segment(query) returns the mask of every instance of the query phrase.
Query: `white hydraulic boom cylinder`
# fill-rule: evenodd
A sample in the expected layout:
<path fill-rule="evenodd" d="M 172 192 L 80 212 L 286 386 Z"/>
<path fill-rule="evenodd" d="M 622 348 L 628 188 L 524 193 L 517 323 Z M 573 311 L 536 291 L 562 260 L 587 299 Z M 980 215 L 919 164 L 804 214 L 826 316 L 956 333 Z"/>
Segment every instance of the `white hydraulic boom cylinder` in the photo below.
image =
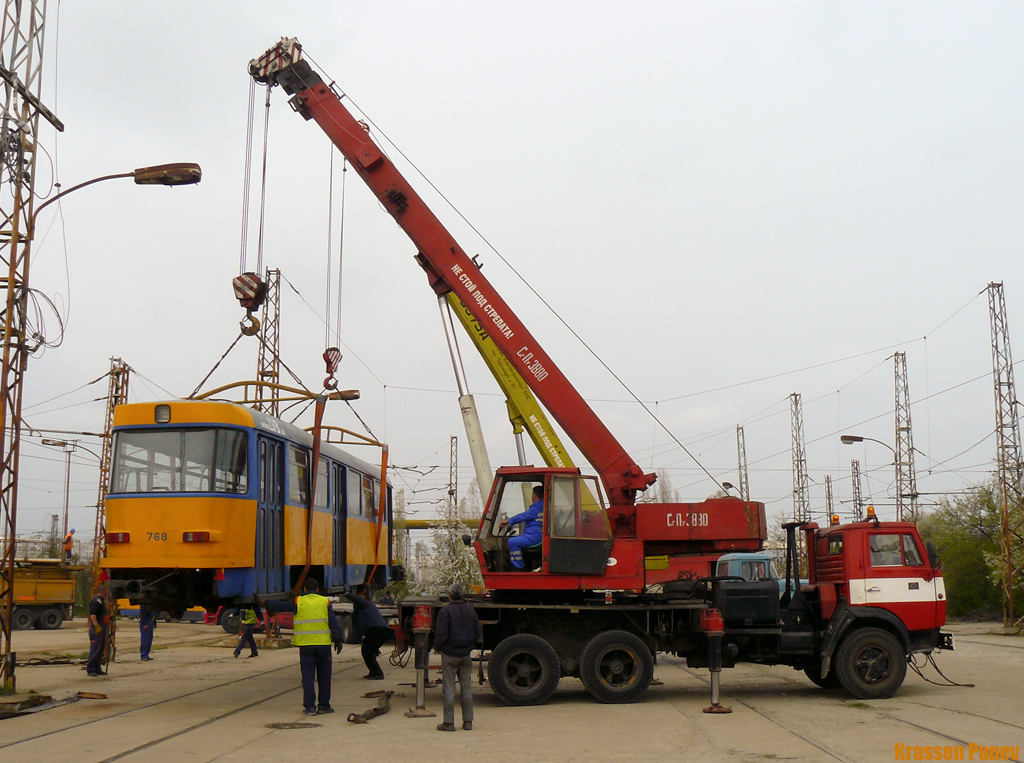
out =
<path fill-rule="evenodd" d="M 479 417 L 473 396 L 469 392 L 463 365 L 446 296 L 438 296 L 438 302 L 460 397 L 459 402 L 471 455 L 482 499 L 486 501 L 493 483 L 494 473 L 490 465 Z"/>

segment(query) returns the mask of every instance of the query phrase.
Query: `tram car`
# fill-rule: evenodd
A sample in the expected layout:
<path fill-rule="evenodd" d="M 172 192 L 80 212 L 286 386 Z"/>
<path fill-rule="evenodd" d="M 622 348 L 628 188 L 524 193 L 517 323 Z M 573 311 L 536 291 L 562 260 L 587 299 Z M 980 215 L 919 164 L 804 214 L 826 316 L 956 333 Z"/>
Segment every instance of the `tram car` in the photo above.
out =
<path fill-rule="evenodd" d="M 111 594 L 175 615 L 197 605 L 212 611 L 221 606 L 289 595 L 306 564 L 313 438 L 309 433 L 293 425 L 236 403 L 181 400 L 168 402 L 125 404 L 115 408 L 110 481 L 106 504 L 106 553 L 100 564 L 110 577 Z M 322 443 L 312 507 L 310 576 L 319 581 L 322 592 L 335 593 L 363 583 L 379 588 L 391 581 L 392 487 L 385 482 L 384 511 L 381 515 L 381 469 L 330 444 Z"/>

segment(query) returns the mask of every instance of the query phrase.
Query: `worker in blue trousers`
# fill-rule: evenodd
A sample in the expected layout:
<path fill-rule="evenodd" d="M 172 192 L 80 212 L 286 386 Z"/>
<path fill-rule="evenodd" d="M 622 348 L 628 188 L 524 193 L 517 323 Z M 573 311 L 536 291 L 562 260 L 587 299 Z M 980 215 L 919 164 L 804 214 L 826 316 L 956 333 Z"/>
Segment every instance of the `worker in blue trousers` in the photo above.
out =
<path fill-rule="evenodd" d="M 534 546 L 542 542 L 543 530 L 543 504 L 544 488 L 540 485 L 536 485 L 532 491 L 533 502 L 527 510 L 502 522 L 502 526 L 513 524 L 524 523 L 523 533 L 508 538 L 508 545 L 512 567 L 517 570 L 524 570 L 525 564 L 522 553 L 523 548 Z"/>
<path fill-rule="evenodd" d="M 265 605 L 268 612 L 294 612 L 293 629 L 293 644 L 298 647 L 303 691 L 303 712 L 307 715 L 327 714 L 335 712 L 330 704 L 331 692 L 332 664 L 331 645 L 339 655 L 342 650 L 342 631 L 329 600 L 318 593 L 318 581 L 308 577 L 304 583 L 304 594 L 290 601 L 266 601 Z"/>
<path fill-rule="evenodd" d="M 249 658 L 258 657 L 258 649 L 253 633 L 264 621 L 262 609 L 257 603 L 244 609 L 240 607 L 234 610 L 234 615 L 241 618 L 239 626 L 239 640 L 233 653 L 235 659 L 239 656 L 244 646 L 248 645 L 250 650 Z"/>
<path fill-rule="evenodd" d="M 140 643 L 140 656 L 142 661 L 151 661 L 150 653 L 152 646 L 157 619 L 157 613 L 149 610 L 146 604 L 140 604 L 139 615 Z"/>

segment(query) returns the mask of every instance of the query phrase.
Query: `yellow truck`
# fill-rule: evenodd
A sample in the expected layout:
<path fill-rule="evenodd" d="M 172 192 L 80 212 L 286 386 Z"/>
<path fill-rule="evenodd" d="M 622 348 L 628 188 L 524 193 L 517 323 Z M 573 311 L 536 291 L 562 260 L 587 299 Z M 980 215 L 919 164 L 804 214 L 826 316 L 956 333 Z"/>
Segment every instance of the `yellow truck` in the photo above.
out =
<path fill-rule="evenodd" d="M 21 559 L 15 561 L 13 591 L 14 609 L 11 622 L 13 630 L 23 630 L 32 627 L 45 630 L 59 629 L 65 620 L 73 619 L 76 596 L 77 572 L 84 570 L 83 566 L 65 564 L 55 559 Z"/>

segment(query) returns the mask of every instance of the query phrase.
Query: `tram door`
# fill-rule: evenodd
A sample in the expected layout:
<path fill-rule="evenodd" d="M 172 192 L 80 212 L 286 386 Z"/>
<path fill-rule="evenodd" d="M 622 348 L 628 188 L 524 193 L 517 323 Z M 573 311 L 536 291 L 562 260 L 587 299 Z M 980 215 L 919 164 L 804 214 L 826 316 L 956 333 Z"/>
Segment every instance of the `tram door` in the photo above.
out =
<path fill-rule="evenodd" d="M 332 511 L 333 515 L 332 556 L 332 578 L 335 586 L 343 586 L 347 584 L 346 575 L 347 554 L 346 537 L 346 523 L 347 512 L 345 506 L 346 496 L 345 467 L 339 464 L 332 464 Z"/>
<path fill-rule="evenodd" d="M 257 589 L 261 594 L 278 593 L 287 589 L 284 572 L 284 448 L 281 442 L 261 436 L 258 440 L 258 452 L 260 481 L 257 511 L 256 562 Z"/>

